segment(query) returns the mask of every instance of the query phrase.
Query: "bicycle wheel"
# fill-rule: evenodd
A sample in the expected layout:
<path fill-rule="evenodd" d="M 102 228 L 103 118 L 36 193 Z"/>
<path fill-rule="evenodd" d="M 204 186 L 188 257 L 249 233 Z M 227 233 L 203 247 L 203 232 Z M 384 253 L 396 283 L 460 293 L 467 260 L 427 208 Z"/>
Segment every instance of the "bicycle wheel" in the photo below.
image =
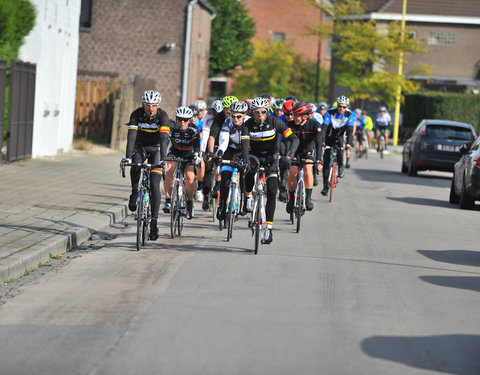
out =
<path fill-rule="evenodd" d="M 179 216 L 178 207 L 178 181 L 176 181 L 172 190 L 171 199 L 171 219 L 170 224 L 171 234 L 171 238 L 175 238 L 175 230 L 177 219 L 178 214 Z"/>
<path fill-rule="evenodd" d="M 254 254 L 258 254 L 258 249 L 260 240 L 261 222 L 261 209 L 263 202 L 263 196 L 264 195 L 260 194 L 256 203 L 255 202 L 256 208 L 256 209 L 253 226 L 254 224 L 255 238 L 255 243 Z"/>
<path fill-rule="evenodd" d="M 332 202 L 333 196 L 333 191 L 336 185 L 337 175 L 338 171 L 337 170 L 337 164 L 335 163 L 332 164 L 331 178 L 329 182 L 330 188 L 329 202 Z"/>
<path fill-rule="evenodd" d="M 186 194 L 184 185 L 182 185 L 182 186 L 179 190 L 181 191 L 178 193 L 179 199 L 178 198 L 177 223 L 177 233 L 180 237 L 183 229 L 184 219 L 186 208 Z"/>
<path fill-rule="evenodd" d="M 380 139 L 380 143 L 379 148 L 380 152 L 380 156 L 383 160 L 384 155 L 385 143 L 385 138 L 382 136 Z"/>
<path fill-rule="evenodd" d="M 142 242 L 142 246 L 146 246 L 146 242 L 149 237 L 150 227 L 150 204 L 149 195 L 148 191 L 146 191 L 144 196 L 145 198 L 143 206 L 143 218 L 142 223 L 143 229 Z"/>
<path fill-rule="evenodd" d="M 231 183 L 228 201 L 227 212 L 226 219 L 227 217 L 227 241 L 228 241 L 232 238 L 234 221 L 235 217 L 235 207 L 238 202 L 237 201 L 237 188 L 235 183 Z"/>
<path fill-rule="evenodd" d="M 144 202 L 145 192 L 144 194 L 145 189 L 142 185 L 140 188 L 139 195 L 139 200 L 137 210 L 137 224 L 136 243 L 136 247 L 137 251 L 139 251 L 141 246 L 144 244 L 143 233 L 143 226 L 142 221 L 143 223 Z"/>
<path fill-rule="evenodd" d="M 301 179 L 298 184 L 298 196 L 296 208 L 296 214 L 297 218 L 296 227 L 296 233 L 300 233 L 301 219 L 303 213 L 304 205 L 304 189 L 303 182 Z"/>

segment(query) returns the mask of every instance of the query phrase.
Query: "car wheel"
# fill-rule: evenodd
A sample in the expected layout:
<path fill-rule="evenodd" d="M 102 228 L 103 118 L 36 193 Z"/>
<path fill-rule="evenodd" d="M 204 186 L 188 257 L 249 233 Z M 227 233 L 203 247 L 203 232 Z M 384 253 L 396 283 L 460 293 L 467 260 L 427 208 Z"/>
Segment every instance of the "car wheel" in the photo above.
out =
<path fill-rule="evenodd" d="M 454 182 L 454 178 L 453 176 L 450 189 L 449 202 L 452 204 L 458 204 L 460 200 L 460 196 L 455 193 Z"/>
<path fill-rule="evenodd" d="M 408 168 L 405 163 L 404 160 L 403 156 L 402 158 L 401 173 L 406 173 L 408 172 Z"/>
<path fill-rule="evenodd" d="M 461 195 L 460 193 L 459 205 L 461 209 L 468 209 L 470 210 L 474 208 L 474 206 L 475 200 L 470 196 L 466 190 L 465 183 L 465 178 L 463 181 Z"/>
<path fill-rule="evenodd" d="M 413 159 L 411 156 L 408 168 L 408 175 L 411 176 L 416 176 L 417 174 L 417 170 L 414 166 L 413 163 Z"/>

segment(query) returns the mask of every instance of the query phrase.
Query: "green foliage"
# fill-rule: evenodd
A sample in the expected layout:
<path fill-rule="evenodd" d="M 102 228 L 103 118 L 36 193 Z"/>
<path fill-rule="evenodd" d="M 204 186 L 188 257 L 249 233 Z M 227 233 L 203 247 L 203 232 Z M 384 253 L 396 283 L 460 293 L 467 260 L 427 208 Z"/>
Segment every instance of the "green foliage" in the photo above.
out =
<path fill-rule="evenodd" d="M 390 22 L 387 27 L 380 28 L 373 19 L 366 19 L 362 17 L 364 13 L 359 0 L 345 0 L 333 2 L 331 6 L 325 3 L 321 3 L 311 0 L 311 4 L 320 7 L 333 18 L 333 24 L 320 25 L 315 30 L 318 34 L 323 36 L 329 34 L 333 36 L 332 50 L 335 60 L 335 78 L 338 84 L 349 88 L 351 100 L 363 100 L 367 99 L 384 103 L 393 108 L 397 87 L 400 85 L 403 92 L 411 92 L 419 89 L 419 84 L 395 73 L 399 60 L 399 54 L 415 54 L 424 52 L 420 40 L 407 37 L 401 38 L 401 25 L 397 22 Z M 423 65 L 415 67 L 415 73 L 428 73 L 429 67 Z M 404 35 L 408 36 L 412 28 L 406 28 Z M 403 61 L 404 65 L 408 63 L 404 57 Z"/>
<path fill-rule="evenodd" d="M 241 2 L 237 0 L 209 0 L 210 4 L 216 9 L 216 16 L 212 23 L 210 51 L 210 56 L 209 73 L 211 77 L 219 75 L 229 76 L 231 70 L 238 66 L 241 66 L 251 58 L 253 51 L 251 40 L 255 33 L 255 25 L 252 17 L 246 10 Z"/>
<path fill-rule="evenodd" d="M 17 58 L 19 50 L 24 41 L 24 37 L 33 29 L 35 22 L 36 14 L 34 6 L 27 0 L 0 0 L 0 58 L 5 59 L 9 62 L 13 59 Z"/>
<path fill-rule="evenodd" d="M 273 42 L 254 42 L 255 51 L 252 59 L 245 65 L 245 69 L 236 77 L 235 96 L 243 98 L 254 97 L 261 93 L 266 92 L 277 98 L 283 98 L 289 95 L 293 95 L 302 100 L 310 101 L 314 101 L 315 93 L 316 63 L 305 60 L 298 54 L 294 51 L 293 47 L 287 45 L 282 41 L 277 41 Z M 321 69 L 319 83 L 320 100 L 325 100 L 328 89 L 328 71 Z"/>
<path fill-rule="evenodd" d="M 412 128 L 416 127 L 422 119 L 442 119 L 463 122 L 471 124 L 475 127 L 478 134 L 480 131 L 480 95 L 451 93 L 431 92 L 415 92 L 417 93 L 406 94 L 403 112 L 404 120 L 403 122 L 405 127 Z"/>

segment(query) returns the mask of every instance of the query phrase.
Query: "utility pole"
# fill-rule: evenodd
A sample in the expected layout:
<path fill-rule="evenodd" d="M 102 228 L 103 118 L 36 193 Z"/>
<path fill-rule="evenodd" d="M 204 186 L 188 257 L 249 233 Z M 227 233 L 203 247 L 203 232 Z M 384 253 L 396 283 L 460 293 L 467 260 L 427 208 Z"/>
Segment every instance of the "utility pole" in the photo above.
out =
<path fill-rule="evenodd" d="M 321 52 L 321 42 L 322 40 L 318 37 L 317 56 L 316 76 L 315 85 L 315 103 L 318 103 L 319 91 L 319 78 L 320 72 Z M 320 7 L 320 25 L 322 25 L 323 21 L 323 11 Z"/>
<path fill-rule="evenodd" d="M 400 110 L 401 94 L 401 85 L 398 85 L 397 90 L 395 104 L 395 114 L 393 134 L 393 147 L 398 145 L 399 121 Z M 403 46 L 405 35 L 405 20 L 406 16 L 407 0 L 403 0 L 402 18 L 401 27 L 401 33 L 400 37 L 401 45 Z M 403 66 L 404 54 L 402 49 L 399 55 L 398 71 L 398 75 L 402 77 L 403 71 Z"/>

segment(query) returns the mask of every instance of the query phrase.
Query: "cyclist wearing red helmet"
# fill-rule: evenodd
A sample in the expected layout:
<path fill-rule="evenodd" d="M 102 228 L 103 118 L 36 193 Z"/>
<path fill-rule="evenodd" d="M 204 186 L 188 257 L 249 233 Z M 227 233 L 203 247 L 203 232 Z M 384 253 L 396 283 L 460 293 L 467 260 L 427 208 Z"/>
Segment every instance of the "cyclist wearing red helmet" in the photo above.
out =
<path fill-rule="evenodd" d="M 281 163 L 282 159 L 286 156 L 286 151 L 287 147 L 286 140 L 283 136 L 280 145 L 280 159 L 279 168 L 280 172 L 279 185 L 279 192 L 278 199 L 282 202 L 286 202 L 288 197 L 286 183 L 288 171 L 287 164 Z M 289 122 L 293 121 L 293 116 L 292 109 L 296 102 L 293 100 L 286 100 L 283 104 L 282 108 L 283 114 L 278 118 L 286 124 Z"/>
<path fill-rule="evenodd" d="M 319 162 L 321 158 L 322 142 L 321 126 L 319 122 L 308 117 L 315 110 L 311 104 L 303 102 L 298 102 L 292 109 L 294 119 L 287 124 L 294 134 L 299 138 L 300 142 L 294 156 L 291 160 L 291 164 L 288 182 L 289 199 L 286 207 L 287 213 L 291 213 L 293 209 L 294 199 L 293 199 L 296 186 L 299 169 L 299 159 L 305 159 Z M 312 210 L 314 206 L 311 200 L 311 196 L 314 183 L 313 171 L 311 165 L 303 165 L 306 194 L 306 210 Z M 282 159 L 282 163 L 288 163 L 288 159 Z"/>

